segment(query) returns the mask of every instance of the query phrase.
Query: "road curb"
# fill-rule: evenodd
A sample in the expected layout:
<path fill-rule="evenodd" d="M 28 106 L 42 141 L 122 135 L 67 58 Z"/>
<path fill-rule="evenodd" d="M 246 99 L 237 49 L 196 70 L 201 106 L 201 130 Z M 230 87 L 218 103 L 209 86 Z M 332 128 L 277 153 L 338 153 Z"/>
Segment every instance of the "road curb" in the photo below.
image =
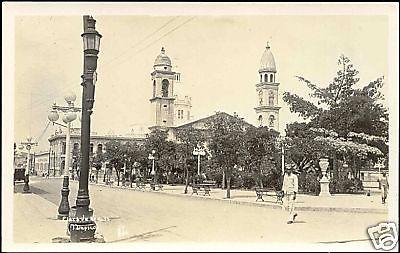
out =
<path fill-rule="evenodd" d="M 225 199 L 206 197 L 197 195 L 187 194 L 175 194 L 169 193 L 162 191 L 156 191 L 138 190 L 134 188 L 127 187 L 123 188 L 119 186 L 112 186 L 100 184 L 90 183 L 92 185 L 103 187 L 118 189 L 129 190 L 133 191 L 149 193 L 154 194 L 164 194 L 164 195 L 180 197 L 196 199 L 216 201 L 219 201 L 231 204 L 243 205 L 250 206 L 254 206 L 273 209 L 282 209 L 282 205 L 277 204 L 273 203 L 263 202 L 252 202 L 240 201 L 232 199 Z M 386 214 L 389 212 L 385 209 L 373 208 L 362 208 L 356 207 L 352 208 L 346 207 L 316 207 L 310 206 L 312 207 L 297 206 L 295 210 L 304 211 L 317 211 L 334 212 L 357 213 L 373 213 Z"/>

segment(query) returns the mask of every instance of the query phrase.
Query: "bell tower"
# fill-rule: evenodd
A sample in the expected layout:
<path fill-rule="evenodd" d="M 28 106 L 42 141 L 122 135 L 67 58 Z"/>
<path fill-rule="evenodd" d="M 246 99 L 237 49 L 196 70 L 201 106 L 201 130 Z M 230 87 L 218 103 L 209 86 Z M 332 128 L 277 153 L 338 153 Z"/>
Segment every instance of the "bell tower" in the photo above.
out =
<path fill-rule="evenodd" d="M 164 48 L 161 48 L 161 53 L 157 56 L 153 67 L 154 69 L 151 74 L 152 90 L 152 95 L 150 100 L 152 107 L 153 122 L 151 128 L 159 127 L 163 128 L 166 127 L 170 127 L 174 126 L 174 82 L 179 74 L 172 71 L 172 67 L 170 58 L 166 54 Z"/>
<path fill-rule="evenodd" d="M 278 99 L 279 83 L 275 81 L 277 71 L 274 58 L 267 41 L 267 46 L 262 56 L 259 71 L 260 81 L 256 85 L 256 90 L 258 99 L 256 108 L 254 108 L 256 113 L 257 117 L 258 126 L 266 126 L 271 129 L 279 131 L 279 109 L 281 108 L 278 104 Z"/>

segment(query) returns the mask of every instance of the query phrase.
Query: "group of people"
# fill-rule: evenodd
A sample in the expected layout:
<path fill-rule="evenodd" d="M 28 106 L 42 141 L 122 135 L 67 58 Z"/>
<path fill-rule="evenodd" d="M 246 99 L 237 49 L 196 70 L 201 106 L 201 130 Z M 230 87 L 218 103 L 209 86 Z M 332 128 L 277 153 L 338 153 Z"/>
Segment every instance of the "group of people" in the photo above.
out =
<path fill-rule="evenodd" d="M 285 164 L 285 173 L 283 181 L 282 190 L 284 194 L 284 206 L 288 213 L 287 224 L 292 224 L 295 220 L 298 214 L 295 211 L 295 204 L 296 196 L 298 192 L 298 179 L 297 175 L 293 173 L 293 168 L 294 170 L 295 165 L 291 164 Z M 382 204 L 385 204 L 387 198 L 389 186 L 388 180 L 385 172 L 383 172 L 382 177 L 378 180 L 379 184 L 379 188 L 381 192 Z"/>

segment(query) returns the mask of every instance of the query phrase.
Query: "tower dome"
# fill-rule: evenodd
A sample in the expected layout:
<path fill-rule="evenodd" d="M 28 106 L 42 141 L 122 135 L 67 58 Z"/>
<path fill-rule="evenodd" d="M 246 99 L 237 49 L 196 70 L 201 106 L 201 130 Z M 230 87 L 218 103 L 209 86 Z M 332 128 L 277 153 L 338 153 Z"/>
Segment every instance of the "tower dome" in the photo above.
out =
<path fill-rule="evenodd" d="M 165 50 L 164 47 L 162 47 L 161 52 L 156 58 L 154 63 L 154 67 L 163 67 L 165 66 L 170 68 L 172 67 L 170 58 L 165 54 Z"/>
<path fill-rule="evenodd" d="M 275 61 L 274 57 L 270 49 L 270 47 L 267 42 L 267 46 L 263 54 L 261 59 L 259 72 L 272 72 L 276 73 L 277 72 L 276 68 Z"/>

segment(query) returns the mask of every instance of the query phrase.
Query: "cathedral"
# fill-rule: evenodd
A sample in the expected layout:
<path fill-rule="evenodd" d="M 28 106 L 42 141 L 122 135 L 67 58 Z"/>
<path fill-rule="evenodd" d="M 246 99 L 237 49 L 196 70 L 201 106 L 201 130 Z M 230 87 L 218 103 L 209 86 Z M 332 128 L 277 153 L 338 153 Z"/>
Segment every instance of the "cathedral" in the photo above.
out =
<path fill-rule="evenodd" d="M 166 129 L 173 129 L 177 127 L 182 127 L 189 125 L 195 122 L 190 122 L 192 118 L 191 113 L 191 99 L 188 95 L 181 99 L 175 92 L 175 85 L 182 85 L 180 81 L 180 73 L 173 71 L 170 58 L 167 55 L 163 47 L 160 54 L 156 57 L 151 75 L 151 79 L 153 87 L 150 100 L 152 107 L 152 114 L 153 122 L 150 130 L 157 128 Z M 260 67 L 258 71 L 260 80 L 255 86 L 258 100 L 255 109 L 258 125 L 279 131 L 279 114 L 280 106 L 278 106 L 279 83 L 276 80 L 277 71 L 274 57 L 267 42 L 266 48 L 261 58 Z M 197 123 L 203 119 L 194 121 Z"/>

